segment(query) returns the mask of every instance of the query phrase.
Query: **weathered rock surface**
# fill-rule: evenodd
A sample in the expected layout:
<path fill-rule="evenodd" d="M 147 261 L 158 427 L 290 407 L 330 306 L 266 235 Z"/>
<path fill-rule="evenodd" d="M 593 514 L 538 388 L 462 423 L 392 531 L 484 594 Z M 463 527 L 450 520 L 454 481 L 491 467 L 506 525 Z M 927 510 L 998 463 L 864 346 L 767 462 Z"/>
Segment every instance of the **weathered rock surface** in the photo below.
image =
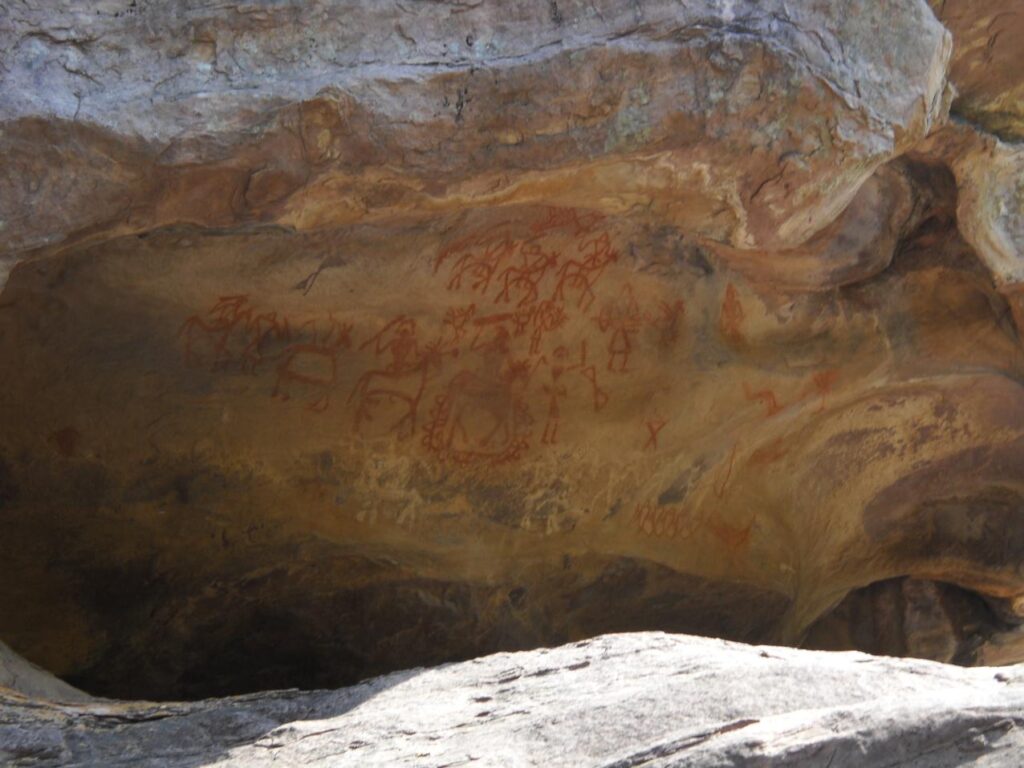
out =
<path fill-rule="evenodd" d="M 1018 329 L 1024 329 L 1024 145 L 1004 142 L 963 122 L 956 122 L 934 133 L 917 150 L 932 159 L 940 159 L 956 177 L 957 193 L 957 225 L 959 232 L 990 271 L 997 287 L 1006 299 L 1014 315 Z"/>
<path fill-rule="evenodd" d="M 1018 44 L 1024 32 L 1024 10 L 1016 0 L 929 0 L 941 22 L 953 33 L 955 43 L 950 76 L 960 94 L 954 105 L 955 111 L 989 131 L 1010 140 L 1024 140 L 1024 49 Z"/>
<path fill-rule="evenodd" d="M 531 202 L 595 208 L 607 213 L 646 212 L 700 235 L 744 248 L 797 246 L 836 217 L 875 168 L 910 148 L 944 117 L 944 75 L 952 45 L 923 0 L 886 7 L 840 0 L 798 6 L 777 0 L 759 3 L 590 1 L 477 3 L 303 2 L 205 7 L 201 4 L 154 2 L 81 4 L 65 1 L 54 4 L 8 6 L 0 20 L 0 46 L 11 52 L 0 75 L 0 146 L 7 172 L 0 190 L 0 214 L 9 248 L 20 249 L 64 240 L 140 231 L 181 222 L 217 227 L 273 223 L 305 230 L 414 213 L 432 216 L 473 206 Z"/>
<path fill-rule="evenodd" d="M 1020 519 L 1024 417 L 1019 348 L 1002 297 L 952 229 L 905 239 L 897 264 L 867 281 L 826 293 L 787 293 L 749 281 L 677 232 L 560 209 L 471 213 L 431 229 L 362 227 L 316 237 L 274 232 L 207 236 L 185 230 L 124 238 L 17 269 L 6 290 L 0 355 L 19 364 L 0 398 L 6 448 L 2 595 L 5 638 L 32 658 L 93 691 L 138 690 L 161 696 L 238 688 L 254 657 L 274 659 L 259 687 L 285 684 L 291 674 L 318 685 L 402 666 L 411 653 L 422 664 L 632 628 L 659 628 L 790 643 L 850 588 L 909 573 L 1004 598 L 1022 593 Z M 479 270 L 489 252 L 504 260 L 491 278 Z M 590 270 L 588 282 L 571 282 L 576 268 Z"/>
<path fill-rule="evenodd" d="M 958 20 L 950 36 L 924 0 L 788 2 L 262 2 L 62 2 L 0 5 L 0 264 L 13 267 L 0 299 L 0 636 L 17 651 L 87 691 L 120 697 L 181 698 L 299 685 L 333 687 L 392 670 L 645 628 L 764 642 L 874 648 L 968 662 L 1021 660 L 1024 590 L 1024 395 L 1021 153 L 1012 133 L 977 116 L 1009 113 L 1016 80 L 999 36 L 990 93 L 969 63 L 976 47 Z M 942 18 L 966 20 L 953 2 L 936 9 Z M 961 94 L 950 125 L 951 77 Z"/>
<path fill-rule="evenodd" d="M 975 140 L 963 152 L 959 153 L 952 165 L 958 181 L 958 223 L 963 235 L 990 269 L 1014 310 L 1018 328 L 1024 328 L 1024 146 L 1004 144 L 996 139 Z"/>
<path fill-rule="evenodd" d="M 23 696 L 28 698 L 72 702 L 88 700 L 90 696 L 68 685 L 47 672 L 31 664 L 13 652 L 5 645 L 0 642 L 0 693 Z"/>
<path fill-rule="evenodd" d="M 13 766 L 266 766 L 527 765 L 562 766 L 765 766 L 855 768 L 891 766 L 1018 766 L 1024 750 L 1024 667 L 967 670 L 926 662 L 743 645 L 656 633 L 605 636 L 558 648 L 492 656 L 437 668 L 402 671 L 339 691 L 276 692 L 231 699 L 159 704 L 102 701 L 72 704 L 19 699 L 0 693 L 0 756 Z"/>
<path fill-rule="evenodd" d="M 1017 629 L 1024 614 L 1024 601 L 984 599 L 969 591 L 950 585 L 915 579 L 903 578 L 878 582 L 850 593 L 837 608 L 825 616 L 810 629 L 804 642 L 815 648 L 839 650 L 855 649 L 877 654 L 925 658 L 949 663 L 991 665 L 1012 663 L 1024 655 L 1024 634 Z"/>

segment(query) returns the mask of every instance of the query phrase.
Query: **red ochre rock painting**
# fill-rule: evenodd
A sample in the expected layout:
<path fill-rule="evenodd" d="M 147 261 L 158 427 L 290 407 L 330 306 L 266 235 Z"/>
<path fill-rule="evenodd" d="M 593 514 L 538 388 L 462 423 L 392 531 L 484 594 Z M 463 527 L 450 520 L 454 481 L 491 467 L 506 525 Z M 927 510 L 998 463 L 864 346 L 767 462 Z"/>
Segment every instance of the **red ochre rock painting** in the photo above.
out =
<path fill-rule="evenodd" d="M 691 632 L 763 643 L 816 643 L 988 665 L 1024 660 L 1024 192 L 1022 15 L 1010 0 L 522 2 L 131 2 L 21 2 L 3 16 L 0 139 L 0 642 L 93 693 L 177 700 L 263 688 L 326 688 L 400 669 L 638 629 Z M 80 740 L 2 725 L 0 761 L 60 762 L 89 752 Z"/>
<path fill-rule="evenodd" d="M 631 283 L 602 289 L 608 269 L 622 260 L 602 215 L 577 210 L 548 208 L 531 220 L 505 220 L 458 238 L 441 248 L 432 262 L 432 275 L 456 301 L 443 309 L 440 328 L 432 330 L 429 321 L 403 314 L 392 317 L 374 331 L 337 308 L 322 314 L 300 315 L 260 306 L 244 293 L 215 298 L 207 311 L 188 316 L 178 331 L 185 365 L 218 374 L 275 372 L 270 397 L 280 402 L 301 401 L 309 412 L 322 413 L 340 404 L 351 412 L 353 433 L 370 438 L 393 437 L 401 442 L 414 439 L 437 460 L 462 465 L 494 465 L 517 461 L 539 445 L 556 446 L 563 440 L 565 417 L 582 407 L 599 414 L 615 395 L 603 377 L 631 373 L 630 360 L 641 347 L 672 349 L 684 331 L 685 301 L 661 297 L 641 300 Z M 343 398 L 336 393 L 344 380 L 353 382 Z M 658 447 L 656 430 L 645 447 Z"/>
<path fill-rule="evenodd" d="M 745 340 L 743 329 L 743 324 L 745 317 L 745 311 L 736 288 L 732 282 L 727 284 L 721 306 L 719 318 L 719 325 L 722 336 L 728 342 L 732 344 L 743 344 Z"/>

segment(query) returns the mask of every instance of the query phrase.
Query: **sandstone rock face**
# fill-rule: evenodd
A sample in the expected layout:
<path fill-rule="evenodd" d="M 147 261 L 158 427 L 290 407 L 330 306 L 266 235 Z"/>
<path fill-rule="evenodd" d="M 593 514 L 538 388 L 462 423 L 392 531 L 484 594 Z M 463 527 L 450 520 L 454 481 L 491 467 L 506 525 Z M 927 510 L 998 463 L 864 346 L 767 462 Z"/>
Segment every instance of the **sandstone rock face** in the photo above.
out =
<path fill-rule="evenodd" d="M 990 271 L 997 287 L 1004 296 L 1014 316 L 1017 328 L 1024 328 L 1024 146 L 1005 142 L 958 121 L 936 132 L 917 149 L 921 152 L 939 159 L 956 175 L 957 191 L 957 226 L 963 237 Z"/>
<path fill-rule="evenodd" d="M 646 211 L 694 233 L 744 248 L 796 246 L 836 216 L 875 168 L 920 140 L 944 114 L 944 75 L 952 43 L 923 2 L 901 2 L 893 9 L 833 0 L 801 8 L 776 0 L 761 3 L 589 2 L 432 3 L 294 2 L 206 9 L 183 2 L 102 3 L 88 8 L 68 1 L 8 10 L 0 28 L 0 44 L 12 53 L 2 74 L 4 134 L 0 139 L 9 172 L 0 212 L 11 247 L 26 248 L 70 237 L 93 237 L 184 222 L 218 227 L 264 222 L 311 230 L 415 212 L 432 217 L 471 206 L 535 202 L 593 208 L 609 213 Z"/>
<path fill-rule="evenodd" d="M 345 690 L 302 693 L 289 691 L 187 704 L 159 704 L 100 701 L 69 705 L 0 697 L 0 756 L 14 766 L 153 766 L 177 768 L 196 766 L 439 766 L 455 764 L 573 766 L 763 766 L 857 768 L 892 766 L 1018 766 L 1024 746 L 1024 668 L 962 670 L 933 663 L 732 644 L 721 641 L 641 633 L 607 636 L 549 650 L 497 655 L 435 669 L 398 672 Z"/>
<path fill-rule="evenodd" d="M 924 0 L 882 2 L 382 2 L 198 4 L 136 1 L 2 7 L 0 42 L 9 53 L 0 71 L 0 263 L 11 269 L 0 299 L 0 636 L 17 651 L 89 692 L 122 697 L 188 697 L 292 686 L 339 686 L 382 672 L 628 630 L 659 629 L 758 641 L 924 654 L 964 663 L 1020 661 L 1024 587 L 1024 382 L 1020 147 L 947 117 L 967 39 L 945 29 Z M 895 605 L 905 619 L 900 636 L 863 635 L 848 617 L 872 627 Z"/>
<path fill-rule="evenodd" d="M 1018 43 L 1024 30 L 1024 12 L 1015 0 L 929 0 L 939 19 L 954 35 L 955 43 L 950 76 L 960 94 L 954 108 L 959 113 L 990 131 L 1010 140 L 1024 140 L 1024 83 L 1020 74 L 1024 69 L 1024 51 Z"/>
<path fill-rule="evenodd" d="M 815 648 L 846 649 L 855 648 L 883 655 L 925 658 L 948 663 L 993 665 L 1011 663 L 1024 653 L 1024 634 L 1016 630 L 1023 607 L 1019 601 L 984 599 L 973 593 L 951 585 L 916 579 L 903 578 L 879 582 L 853 592 L 833 611 L 824 617 L 809 630 L 805 642 Z"/>
<path fill-rule="evenodd" d="M 1024 149 L 1012 148 L 996 141 L 959 156 L 955 168 L 958 178 L 959 196 L 958 217 L 963 234 L 992 271 L 998 282 L 1004 285 L 1016 285 L 1024 282 Z"/>

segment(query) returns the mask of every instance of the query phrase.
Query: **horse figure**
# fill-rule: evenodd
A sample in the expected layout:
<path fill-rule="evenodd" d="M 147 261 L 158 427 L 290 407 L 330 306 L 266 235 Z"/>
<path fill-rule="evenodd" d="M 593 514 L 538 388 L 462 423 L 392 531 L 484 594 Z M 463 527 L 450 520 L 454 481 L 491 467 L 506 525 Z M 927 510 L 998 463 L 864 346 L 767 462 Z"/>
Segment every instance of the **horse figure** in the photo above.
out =
<path fill-rule="evenodd" d="M 439 341 L 428 345 L 421 351 L 416 337 L 417 329 L 415 320 L 400 316 L 386 325 L 382 331 L 360 346 L 361 350 L 372 344 L 377 357 L 390 354 L 391 359 L 384 367 L 367 371 L 358 379 L 348 401 L 357 401 L 354 422 L 355 432 L 363 432 L 367 424 L 381 418 L 390 408 L 397 407 L 397 415 L 381 432 L 396 432 L 400 438 L 412 437 L 416 432 L 419 405 L 432 372 L 440 369 L 446 352 Z M 451 355 L 457 354 L 457 350 L 450 350 Z"/>
<path fill-rule="evenodd" d="M 603 233 L 597 237 L 580 244 L 579 249 L 583 257 L 579 259 L 572 259 L 564 263 L 559 272 L 559 280 L 556 286 L 553 298 L 564 303 L 566 290 L 578 291 L 577 308 L 585 312 L 589 309 L 595 298 L 593 287 L 607 266 L 618 260 L 618 252 L 611 247 L 610 239 L 607 233 Z"/>

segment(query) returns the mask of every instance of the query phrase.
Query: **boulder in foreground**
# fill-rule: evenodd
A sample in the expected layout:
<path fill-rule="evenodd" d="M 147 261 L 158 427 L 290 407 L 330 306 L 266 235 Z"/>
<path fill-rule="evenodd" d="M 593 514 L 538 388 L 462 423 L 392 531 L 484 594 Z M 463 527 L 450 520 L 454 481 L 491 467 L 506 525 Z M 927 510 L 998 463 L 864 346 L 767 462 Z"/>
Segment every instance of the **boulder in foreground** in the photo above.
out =
<path fill-rule="evenodd" d="M 751 646 L 689 636 L 638 633 L 605 636 L 552 649 L 494 655 L 462 663 L 395 673 L 337 691 L 286 691 L 189 703 L 125 703 L 96 699 L 87 703 L 49 703 L 0 690 L 0 762 L 17 766 L 295 766 L 452 766 L 456 765 L 633 766 L 929 766 L 1019 766 L 1024 749 L 1024 667 L 962 669 L 924 661 Z"/>

